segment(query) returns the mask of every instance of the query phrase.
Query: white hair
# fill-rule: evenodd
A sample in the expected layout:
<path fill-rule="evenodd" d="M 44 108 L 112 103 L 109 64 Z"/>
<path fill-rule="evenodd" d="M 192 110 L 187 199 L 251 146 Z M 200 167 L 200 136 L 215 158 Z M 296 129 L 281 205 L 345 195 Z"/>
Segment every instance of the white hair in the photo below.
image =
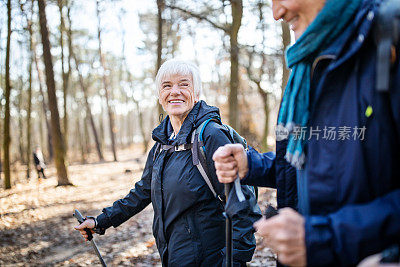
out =
<path fill-rule="evenodd" d="M 164 62 L 161 66 L 156 76 L 156 84 L 159 95 L 161 88 L 162 79 L 169 75 L 177 74 L 182 75 L 192 75 L 194 93 L 199 98 L 202 91 L 202 84 L 198 67 L 189 61 L 173 59 L 171 59 Z"/>

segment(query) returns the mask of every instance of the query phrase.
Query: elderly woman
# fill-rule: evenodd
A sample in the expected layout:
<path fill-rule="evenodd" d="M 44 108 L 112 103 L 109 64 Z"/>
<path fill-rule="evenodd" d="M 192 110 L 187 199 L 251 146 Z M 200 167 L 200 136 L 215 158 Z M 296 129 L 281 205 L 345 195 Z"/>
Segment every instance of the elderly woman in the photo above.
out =
<path fill-rule="evenodd" d="M 367 256 L 399 243 L 400 236 L 400 72 L 398 56 L 400 49 L 399 44 L 388 42 L 388 53 L 382 58 L 377 56 L 377 44 L 384 40 L 378 26 L 386 26 L 378 19 L 383 18 L 394 24 L 394 19 L 387 18 L 391 11 L 398 9 L 399 1 L 392 1 L 393 6 L 386 8 L 387 14 L 378 17 L 378 10 L 383 11 L 388 0 L 273 0 L 273 15 L 276 20 L 282 19 L 290 24 L 297 41 L 287 52 L 287 62 L 292 71 L 282 101 L 278 118 L 276 153 L 261 154 L 253 150 L 246 153 L 239 145 L 227 145 L 217 150 L 214 156 L 219 182 L 233 182 L 238 171 L 243 184 L 273 187 L 277 188 L 278 207 L 282 208 L 277 216 L 257 222 L 255 226 L 266 242 L 277 254 L 280 263 L 296 266 L 354 266 Z M 391 79 L 387 89 L 376 83 L 378 78 L 377 65 L 386 62 L 383 67 L 388 69 L 382 74 Z"/>
<path fill-rule="evenodd" d="M 224 260 L 225 224 L 221 202 L 213 195 L 199 171 L 193 163 L 191 150 L 160 149 L 160 147 L 185 147 L 181 145 L 191 144 L 192 132 L 205 121 L 211 118 L 219 118 L 219 109 L 208 105 L 203 101 L 199 101 L 201 89 L 201 81 L 197 67 L 187 61 L 169 60 L 160 67 L 156 79 L 159 96 L 159 102 L 168 115 L 157 128 L 153 130 L 152 137 L 156 143 L 149 153 L 142 177 L 126 197 L 115 202 L 112 207 L 105 208 L 102 213 L 95 219 L 89 219 L 76 228 L 87 238 L 84 228 L 90 228 L 102 233 L 111 226 L 117 227 L 152 203 L 154 211 L 153 232 L 161 258 L 163 266 L 221 266 Z M 239 219 L 233 217 L 233 253 L 235 266 L 245 266 L 245 262 L 251 260 L 255 247 L 255 242 L 252 226 L 253 222 L 260 218 L 260 214 L 252 210 L 249 215 Z M 212 122 L 205 129 L 203 134 L 208 171 L 211 179 L 219 193 L 223 193 L 223 185 L 218 183 L 212 159 L 212 155 L 219 146 L 231 143 L 226 129 L 217 123 Z M 243 193 L 254 196 L 249 187 L 242 186 Z"/>

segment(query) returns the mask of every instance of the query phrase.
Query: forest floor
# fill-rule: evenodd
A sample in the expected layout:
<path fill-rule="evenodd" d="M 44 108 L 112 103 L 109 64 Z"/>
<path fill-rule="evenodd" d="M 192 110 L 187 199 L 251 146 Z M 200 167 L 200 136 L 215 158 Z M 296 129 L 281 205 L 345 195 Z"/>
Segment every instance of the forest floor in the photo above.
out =
<path fill-rule="evenodd" d="M 72 228 L 78 223 L 72 216 L 74 209 L 79 209 L 83 215 L 96 215 L 101 212 L 101 208 L 111 205 L 113 201 L 126 195 L 135 182 L 140 179 L 146 158 L 136 149 L 118 151 L 119 162 L 108 161 L 99 163 L 77 164 L 69 164 L 69 177 L 74 186 L 58 187 L 54 167 L 50 165 L 46 170 L 46 175 L 50 178 L 39 181 L 35 173 L 29 181 L 21 180 L 15 183 L 12 189 L 8 190 L 0 189 L 0 266 L 88 266 L 99 265 L 99 261 L 89 243 L 85 243 L 79 233 Z M 146 209 L 126 222 L 116 229 L 112 228 L 108 229 L 106 235 L 101 236 L 95 235 L 96 242 L 108 266 L 161 266 L 159 256 L 152 233 L 153 210 L 150 204 Z M 248 266 L 275 266 L 275 259 L 269 248 L 265 247 L 257 235 L 257 249 L 252 261 Z M 271 190 L 259 189 L 259 203 L 262 208 L 268 203 L 275 203 L 275 192 Z M 106 155 L 106 159 L 111 159 L 111 155 Z"/>

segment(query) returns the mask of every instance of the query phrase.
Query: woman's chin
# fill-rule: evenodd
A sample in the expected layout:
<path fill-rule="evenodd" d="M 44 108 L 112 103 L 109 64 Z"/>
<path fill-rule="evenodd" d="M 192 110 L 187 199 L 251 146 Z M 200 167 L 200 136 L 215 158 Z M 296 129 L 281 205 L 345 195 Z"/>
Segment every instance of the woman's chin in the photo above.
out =
<path fill-rule="evenodd" d="M 177 117 L 179 118 L 184 116 L 186 112 L 184 110 L 180 110 L 177 109 L 173 110 L 172 110 L 169 112 L 166 113 L 171 117 Z"/>

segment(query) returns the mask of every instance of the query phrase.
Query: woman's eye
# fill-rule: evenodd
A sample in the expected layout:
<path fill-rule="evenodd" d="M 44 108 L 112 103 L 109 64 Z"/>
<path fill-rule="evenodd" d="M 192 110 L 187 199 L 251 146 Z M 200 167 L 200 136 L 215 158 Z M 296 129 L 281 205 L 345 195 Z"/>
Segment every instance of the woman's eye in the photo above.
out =
<path fill-rule="evenodd" d="M 167 89 L 171 87 L 169 84 L 165 84 L 167 85 L 163 85 L 163 89 Z"/>
<path fill-rule="evenodd" d="M 184 83 L 180 84 L 180 86 L 187 87 L 189 85 L 187 83 Z"/>

